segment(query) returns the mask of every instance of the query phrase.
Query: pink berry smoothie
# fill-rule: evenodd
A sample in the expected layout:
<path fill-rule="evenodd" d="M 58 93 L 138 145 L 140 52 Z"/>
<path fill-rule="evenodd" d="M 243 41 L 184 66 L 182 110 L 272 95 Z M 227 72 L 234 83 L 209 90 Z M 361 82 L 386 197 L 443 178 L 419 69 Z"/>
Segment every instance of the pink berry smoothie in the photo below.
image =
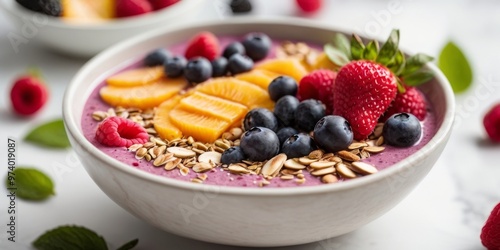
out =
<path fill-rule="evenodd" d="M 137 160 L 134 154 L 123 147 L 119 148 L 103 146 L 95 139 L 96 130 L 99 123 L 92 118 L 93 111 L 105 111 L 112 107 L 102 101 L 99 95 L 99 91 L 106 83 L 102 82 L 93 91 L 86 102 L 81 124 L 84 135 L 93 145 L 106 154 L 119 161 L 132 167 L 157 175 L 184 181 L 190 181 L 198 176 L 193 170 L 186 176 L 181 175 L 178 169 L 167 171 L 161 167 L 154 167 L 152 163 L 145 160 Z M 422 128 L 423 132 L 420 141 L 414 146 L 407 148 L 397 148 L 385 145 L 386 149 L 381 153 L 372 155 L 364 161 L 374 165 L 379 171 L 389 167 L 413 154 L 429 142 L 436 132 L 437 128 L 435 113 L 430 105 L 427 116 L 422 123 Z M 263 180 L 263 176 L 249 175 L 238 175 L 232 174 L 219 168 L 215 168 L 207 173 L 208 177 L 203 184 L 239 187 L 258 187 L 258 183 Z M 306 171 L 302 171 L 305 176 L 306 182 L 302 184 L 298 184 L 292 180 L 283 180 L 279 178 L 272 179 L 267 187 L 292 187 L 307 186 L 324 185 L 319 177 L 315 177 Z M 185 50 L 186 44 L 180 44 L 167 48 L 175 55 L 182 54 Z M 232 42 L 242 40 L 238 37 L 220 37 L 221 48 Z M 136 62 L 124 68 L 117 69 L 114 74 L 124 70 L 140 66 L 142 61 L 139 58 Z M 274 57 L 276 49 L 282 41 L 275 40 L 269 58 Z M 320 46 L 308 43 L 311 48 L 320 48 Z"/>

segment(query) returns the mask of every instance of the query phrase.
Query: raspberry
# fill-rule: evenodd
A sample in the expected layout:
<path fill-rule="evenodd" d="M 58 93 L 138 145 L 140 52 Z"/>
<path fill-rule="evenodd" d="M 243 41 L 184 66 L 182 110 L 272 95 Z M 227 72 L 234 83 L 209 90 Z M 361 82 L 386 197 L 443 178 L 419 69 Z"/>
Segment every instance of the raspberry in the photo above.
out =
<path fill-rule="evenodd" d="M 12 105 L 13 109 L 17 114 L 25 116 L 31 115 L 37 112 L 44 106 L 47 101 L 48 97 L 48 92 L 45 85 L 39 80 L 31 76 L 25 76 L 16 80 L 11 90 L 10 95 Z"/>
<path fill-rule="evenodd" d="M 103 145 L 113 147 L 129 147 L 134 144 L 142 144 L 148 142 L 149 136 L 145 129 L 136 123 L 127 119 L 120 117 L 113 116 L 108 118 L 101 122 L 98 127 L 96 133 L 96 140 Z"/>
<path fill-rule="evenodd" d="M 332 114 L 333 110 L 333 88 L 337 73 L 329 70 L 321 69 L 323 70 L 317 70 L 312 72 L 301 79 L 298 90 L 298 99 L 301 101 L 308 99 L 316 99 L 321 101 L 326 107 L 326 114 Z"/>
<path fill-rule="evenodd" d="M 155 11 L 156 10 L 157 10 L 165 8 L 170 6 L 180 1 L 181 0 L 149 0 Z"/>
<path fill-rule="evenodd" d="M 297 5 L 299 6 L 301 10 L 307 13 L 312 13 L 317 11 L 321 8 L 323 1 L 321 0 L 296 0 Z"/>
<path fill-rule="evenodd" d="M 493 142 L 500 142 L 500 103 L 496 105 L 484 116 L 483 123 L 486 131 L 488 135 Z"/>
<path fill-rule="evenodd" d="M 481 233 L 480 238 L 484 246 L 489 250 L 500 250 L 500 203 L 496 205 L 496 206 L 491 213 L 484 226 Z"/>
<path fill-rule="evenodd" d="M 217 58 L 220 53 L 220 47 L 219 42 L 216 36 L 209 32 L 201 32 L 192 39 L 189 44 L 186 50 L 185 55 L 187 59 L 189 59 L 200 56 L 205 58 L 211 61 Z"/>
<path fill-rule="evenodd" d="M 116 16 L 119 17 L 126 17 L 139 15 L 151 12 L 153 11 L 153 8 L 151 4 L 146 0 L 117 0 L 116 5 Z"/>
<path fill-rule="evenodd" d="M 394 114 L 399 113 L 410 113 L 417 117 L 421 121 L 425 119 L 427 112 L 427 108 L 426 101 L 423 94 L 415 87 L 407 87 L 405 93 L 397 93 L 396 97 L 382 117 L 381 116 L 380 121 L 384 122 L 390 117 Z"/>

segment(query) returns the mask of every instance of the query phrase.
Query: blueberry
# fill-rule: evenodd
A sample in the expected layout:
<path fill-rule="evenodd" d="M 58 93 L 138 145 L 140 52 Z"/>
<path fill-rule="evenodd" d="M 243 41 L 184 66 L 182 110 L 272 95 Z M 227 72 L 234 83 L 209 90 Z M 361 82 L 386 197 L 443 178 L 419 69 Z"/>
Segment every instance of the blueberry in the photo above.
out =
<path fill-rule="evenodd" d="M 171 57 L 171 53 L 167 50 L 162 48 L 153 51 L 146 55 L 146 57 L 144 59 L 144 64 L 149 67 L 161 65 L 165 65 L 164 64 L 167 59 L 167 58 Z"/>
<path fill-rule="evenodd" d="M 282 145 L 281 152 L 286 154 L 288 158 L 296 158 L 308 155 L 313 150 L 317 149 L 316 145 L 313 139 L 307 134 L 303 133 L 298 133 L 300 134 L 295 134 L 288 138 Z"/>
<path fill-rule="evenodd" d="M 30 10 L 48 15 L 57 17 L 61 15 L 62 11 L 62 7 L 61 2 L 60 0 L 16 0 L 19 4 L 26 8 Z"/>
<path fill-rule="evenodd" d="M 270 129 L 274 131 L 277 131 L 278 127 L 278 121 L 274 114 L 270 111 L 264 108 L 255 108 L 257 109 L 253 109 L 247 113 L 245 117 L 243 122 L 245 130 L 249 130 L 253 127 L 264 127 Z"/>
<path fill-rule="evenodd" d="M 279 139 L 275 133 L 271 130 L 267 128 L 261 127 L 254 127 L 242 134 L 240 145 L 241 149 L 250 161 L 264 161 L 269 159 L 275 156 L 279 153 L 280 147 Z"/>
<path fill-rule="evenodd" d="M 312 131 L 319 120 L 324 117 L 326 112 L 324 104 L 320 101 L 313 99 L 308 99 L 303 101 L 299 104 L 295 113 L 295 124 L 298 129 L 303 131 L 308 132 Z"/>
<path fill-rule="evenodd" d="M 212 75 L 213 77 L 217 77 L 224 76 L 227 74 L 228 70 L 227 68 L 228 64 L 228 60 L 224 57 L 219 57 L 211 62 L 212 66 L 212 71 L 213 69 Z"/>
<path fill-rule="evenodd" d="M 317 123 L 314 129 L 314 138 L 318 146 L 328 152 L 335 152 L 346 149 L 352 143 L 353 139 L 353 133 L 349 122 L 340 116 L 329 115 L 320 119 Z"/>
<path fill-rule="evenodd" d="M 184 75 L 186 79 L 187 80 L 192 83 L 200 83 L 209 79 L 212 75 L 212 65 L 209 60 L 203 57 L 196 57 L 191 59 L 190 59 L 187 64 L 184 71 Z"/>
<path fill-rule="evenodd" d="M 245 160 L 245 156 L 240 146 L 233 146 L 223 152 L 221 158 L 221 162 L 224 164 L 229 164 L 243 162 L 241 161 Z"/>
<path fill-rule="evenodd" d="M 61 16 L 62 12 L 62 5 L 60 0 L 38 0 L 39 4 L 41 7 L 41 13 L 51 16 L 57 17 Z"/>
<path fill-rule="evenodd" d="M 228 59 L 233 55 L 236 54 L 246 55 L 245 48 L 240 42 L 234 42 L 226 46 L 223 52 L 223 57 L 224 57 Z"/>
<path fill-rule="evenodd" d="M 228 69 L 233 75 L 249 71 L 253 68 L 254 64 L 254 62 L 248 57 L 244 55 L 239 54 L 235 54 L 230 57 L 228 64 Z"/>
<path fill-rule="evenodd" d="M 252 11 L 252 6 L 250 1 L 248 0 L 232 0 L 230 3 L 230 7 L 233 13 L 246 13 Z"/>
<path fill-rule="evenodd" d="M 422 130 L 421 125 L 418 119 L 414 115 L 407 113 L 399 113 L 391 116 L 385 123 L 383 129 L 383 136 L 385 141 L 390 145 L 398 147 L 408 147 L 413 145 L 418 142 L 421 136 Z"/>
<path fill-rule="evenodd" d="M 280 145 L 284 145 L 282 144 L 290 137 L 294 135 L 300 133 L 295 128 L 291 127 L 284 127 L 280 129 L 279 129 L 277 133 L 276 133 L 279 139 L 280 143 Z"/>
<path fill-rule="evenodd" d="M 246 36 L 242 42 L 243 46 L 245 47 L 246 53 L 252 60 L 257 61 L 264 59 L 268 54 L 271 48 L 272 44 L 271 40 L 266 34 L 255 32 L 256 33 L 251 33 L 247 35 Z"/>
<path fill-rule="evenodd" d="M 298 86 L 297 82 L 292 78 L 287 76 L 280 76 L 272 80 L 268 87 L 268 91 L 271 99 L 276 102 L 278 100 L 282 97 L 288 95 L 294 96 L 297 94 Z"/>
<path fill-rule="evenodd" d="M 294 125 L 295 117 L 295 113 L 300 102 L 297 98 L 293 96 L 288 95 L 279 99 L 276 103 L 274 109 L 274 113 L 275 115 L 284 126 L 292 126 Z"/>
<path fill-rule="evenodd" d="M 167 59 L 164 64 L 164 66 L 165 74 L 169 77 L 174 78 L 183 75 L 184 70 L 187 63 L 187 60 L 182 56 L 175 56 L 173 57 L 167 58 Z"/>

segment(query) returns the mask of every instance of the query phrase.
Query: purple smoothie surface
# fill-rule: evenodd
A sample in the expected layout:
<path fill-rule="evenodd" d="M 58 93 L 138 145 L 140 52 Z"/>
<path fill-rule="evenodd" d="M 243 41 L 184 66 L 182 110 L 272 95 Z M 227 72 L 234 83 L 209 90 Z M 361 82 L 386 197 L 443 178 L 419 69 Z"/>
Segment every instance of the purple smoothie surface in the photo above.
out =
<path fill-rule="evenodd" d="M 154 167 L 152 163 L 145 160 L 137 160 L 134 153 L 130 152 L 124 147 L 109 147 L 101 145 L 95 138 L 95 133 L 99 123 L 92 118 L 93 111 L 105 111 L 112 107 L 107 104 L 100 98 L 99 91 L 106 84 L 104 80 L 94 89 L 88 98 L 84 108 L 81 125 L 84 136 L 97 148 L 106 154 L 115 159 L 132 167 L 157 175 L 184 181 L 190 181 L 198 176 L 193 170 L 186 176 L 181 175 L 178 169 L 167 171 L 161 167 Z M 403 160 L 417 151 L 427 144 L 437 131 L 437 123 L 435 113 L 429 102 L 428 113 L 422 124 L 423 131 L 421 139 L 416 145 L 408 148 L 397 148 L 387 145 L 383 145 L 386 149 L 381 153 L 372 155 L 363 161 L 367 162 L 373 165 L 380 171 Z M 207 173 L 208 177 L 203 183 L 206 184 L 226 186 L 247 187 L 258 187 L 259 182 L 263 180 L 263 176 L 251 175 L 238 175 L 232 174 L 219 168 L 215 168 Z M 311 174 L 304 170 L 306 182 L 302 184 L 298 184 L 293 180 L 283 180 L 279 178 L 272 179 L 267 187 L 292 187 L 322 185 L 321 178 L 312 176 Z M 187 44 L 179 44 L 168 48 L 174 55 L 180 54 L 183 55 Z M 222 49 L 228 44 L 235 41 L 242 40 L 238 37 L 219 37 Z M 116 69 L 113 74 L 129 69 L 138 67 L 142 64 L 139 58 L 136 62 L 124 67 Z M 274 40 L 272 50 L 268 57 L 273 59 L 276 49 L 282 41 Z M 320 48 L 320 46 L 308 43 L 309 47 Z"/>

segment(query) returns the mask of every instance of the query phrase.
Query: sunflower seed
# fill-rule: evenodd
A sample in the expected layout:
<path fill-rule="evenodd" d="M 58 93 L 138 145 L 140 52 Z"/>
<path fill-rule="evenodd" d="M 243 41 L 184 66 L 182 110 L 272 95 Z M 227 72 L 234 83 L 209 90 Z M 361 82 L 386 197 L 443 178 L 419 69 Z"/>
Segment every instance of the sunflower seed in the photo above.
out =
<path fill-rule="evenodd" d="M 299 157 L 299 161 L 298 159 L 299 163 L 300 163 L 307 166 L 314 162 L 318 161 L 318 159 L 311 159 L 308 157 L 301 157 L 300 159 Z"/>
<path fill-rule="evenodd" d="M 343 160 L 352 161 L 359 161 L 360 159 L 360 157 L 355 154 L 352 153 L 344 150 L 342 151 L 340 151 L 337 153 L 339 157 L 343 159 Z"/>
<path fill-rule="evenodd" d="M 375 128 L 373 132 L 374 137 L 377 138 L 381 136 L 383 132 L 383 130 L 384 124 L 382 123 L 378 123 Z"/>
<path fill-rule="evenodd" d="M 202 162 L 209 163 L 218 164 L 221 162 L 221 158 L 222 154 L 218 152 L 205 152 L 198 156 L 198 162 Z"/>
<path fill-rule="evenodd" d="M 338 178 L 335 175 L 331 174 L 326 174 L 328 175 L 324 175 L 321 180 L 322 180 L 323 183 L 333 183 L 338 182 Z"/>
<path fill-rule="evenodd" d="M 142 159 L 146 156 L 144 155 L 147 155 L 148 151 L 147 149 L 143 147 L 144 148 L 140 148 L 138 151 L 137 149 L 135 157 L 137 159 Z"/>
<path fill-rule="evenodd" d="M 203 181 L 205 181 L 208 177 L 208 175 L 204 173 L 200 173 L 202 174 L 197 174 L 197 178 Z"/>
<path fill-rule="evenodd" d="M 297 178 L 302 179 L 306 178 L 305 177 L 305 175 L 303 174 L 297 174 Z"/>
<path fill-rule="evenodd" d="M 201 162 L 194 165 L 192 169 L 197 173 L 202 173 L 210 170 L 214 168 L 214 165 L 211 164 L 206 162 Z"/>
<path fill-rule="evenodd" d="M 200 184 L 204 183 L 202 182 L 204 181 L 197 178 L 193 178 L 192 180 L 191 178 L 191 182 Z"/>
<path fill-rule="evenodd" d="M 316 176 L 322 176 L 327 174 L 331 174 L 336 172 L 335 168 L 333 166 L 331 167 L 321 169 L 311 172 L 311 175 Z"/>
<path fill-rule="evenodd" d="M 280 179 L 285 180 L 290 180 L 294 179 L 294 176 L 292 175 L 284 175 L 280 176 Z"/>
<path fill-rule="evenodd" d="M 230 164 L 228 168 L 229 171 L 234 174 L 245 174 L 249 173 L 249 170 L 239 165 L 235 164 Z"/>
<path fill-rule="evenodd" d="M 190 170 L 190 169 L 186 167 L 181 164 L 180 163 L 178 167 L 181 175 L 186 176 L 189 174 Z"/>
<path fill-rule="evenodd" d="M 355 178 L 357 177 L 355 173 L 350 169 L 348 168 L 346 164 L 342 163 L 338 163 L 336 166 L 336 169 L 337 171 L 342 177 L 352 179 L 350 178 Z"/>
<path fill-rule="evenodd" d="M 152 159 L 151 155 L 147 154 L 144 156 L 144 159 L 149 162 L 149 161 L 153 160 Z"/>
<path fill-rule="evenodd" d="M 298 184 L 304 184 L 306 180 L 307 179 L 301 178 L 303 179 L 297 179 L 294 181 Z"/>
<path fill-rule="evenodd" d="M 132 152 L 135 152 L 144 146 L 141 144 L 134 144 L 127 149 Z"/>
<path fill-rule="evenodd" d="M 153 165 L 156 167 L 158 167 L 165 164 L 169 161 L 170 161 L 172 157 L 168 155 L 164 155 L 166 154 L 158 156 L 153 162 Z"/>
<path fill-rule="evenodd" d="M 227 144 L 221 140 L 216 140 L 214 143 L 214 145 L 218 147 L 224 149 L 222 150 L 226 150 L 230 148 L 230 146 L 231 145 Z"/>
<path fill-rule="evenodd" d="M 145 146 L 143 147 L 148 149 L 154 147 L 155 145 L 156 144 L 152 142 L 148 142 L 146 143 L 142 146 Z"/>
<path fill-rule="evenodd" d="M 371 146 L 369 147 L 364 147 L 366 148 L 362 149 L 370 153 L 379 153 L 385 150 L 385 147 Z"/>
<path fill-rule="evenodd" d="M 381 136 L 376 140 L 375 145 L 376 146 L 380 146 L 384 144 L 384 138 L 385 137 Z"/>
<path fill-rule="evenodd" d="M 367 163 L 363 162 L 353 162 L 350 168 L 354 171 L 361 174 L 366 175 L 373 174 L 379 171 L 373 166 Z"/>
<path fill-rule="evenodd" d="M 366 143 L 362 142 L 356 142 L 352 143 L 351 145 L 349 145 L 348 149 L 351 150 L 358 149 L 364 147 L 368 146 L 367 145 Z"/>
<path fill-rule="evenodd" d="M 321 150 L 315 150 L 311 152 L 310 152 L 308 156 L 311 159 L 318 159 L 318 160 L 322 158 L 324 154 L 325 153 Z"/>
<path fill-rule="evenodd" d="M 193 151 L 185 148 L 177 147 L 169 147 L 168 149 L 167 147 L 167 152 L 173 153 L 175 157 L 182 158 L 187 158 L 196 157 L 196 153 Z"/>
<path fill-rule="evenodd" d="M 301 170 L 306 168 L 307 167 L 303 165 L 296 161 L 292 159 L 289 159 L 285 161 L 284 166 L 286 168 L 296 170 Z"/>
<path fill-rule="evenodd" d="M 284 162 L 287 160 L 287 156 L 284 154 L 278 154 L 278 155 L 272 158 L 264 164 L 263 168 L 262 169 L 262 175 L 264 175 L 264 177 L 275 176 L 280 171 L 283 166 Z"/>
<path fill-rule="evenodd" d="M 314 162 L 309 165 L 312 168 L 316 170 L 317 169 L 322 169 L 331 167 L 335 166 L 336 162 L 330 161 L 316 161 L 318 162 Z"/>
<path fill-rule="evenodd" d="M 93 111 L 92 118 L 97 121 L 101 121 L 107 118 L 108 117 L 108 113 L 101 111 L 95 111 L 94 113 Z"/>
<path fill-rule="evenodd" d="M 169 171 L 174 169 L 179 165 L 182 160 L 183 159 L 172 157 L 171 157 L 169 161 L 166 164 L 164 168 L 165 168 L 165 170 Z"/>

